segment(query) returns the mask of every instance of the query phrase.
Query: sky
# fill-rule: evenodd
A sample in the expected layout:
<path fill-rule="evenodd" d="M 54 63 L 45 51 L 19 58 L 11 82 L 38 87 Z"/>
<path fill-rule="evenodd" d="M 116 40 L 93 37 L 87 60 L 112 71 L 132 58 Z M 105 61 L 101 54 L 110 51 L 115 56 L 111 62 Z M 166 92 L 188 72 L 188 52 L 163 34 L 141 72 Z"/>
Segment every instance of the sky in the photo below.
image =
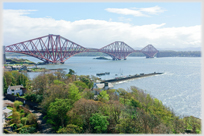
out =
<path fill-rule="evenodd" d="M 3 2 L 3 43 L 5 46 L 43 36 L 50 34 L 60 35 L 84 47 L 101 48 L 115 41 L 122 41 L 136 49 L 140 49 L 149 44 L 151 44 L 157 48 L 163 49 L 170 48 L 178 48 L 201 47 L 201 3 L 197 2 L 159 2 L 161 3 L 136 2 L 122 3 L 118 2 L 113 3 L 107 2 L 99 3 L 94 3 L 88 2 L 84 3 L 80 2 L 48 3 L 38 3 L 33 2 L 26 3 L 20 2 L 16 3 L 10 2 Z"/>

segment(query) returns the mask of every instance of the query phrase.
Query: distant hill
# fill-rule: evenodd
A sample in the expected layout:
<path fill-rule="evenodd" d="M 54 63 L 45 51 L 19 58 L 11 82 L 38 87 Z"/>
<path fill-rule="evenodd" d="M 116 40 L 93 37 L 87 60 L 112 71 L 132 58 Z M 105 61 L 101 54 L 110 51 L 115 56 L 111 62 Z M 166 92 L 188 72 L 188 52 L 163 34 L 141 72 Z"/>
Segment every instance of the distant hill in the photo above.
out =
<path fill-rule="evenodd" d="M 163 51 L 201 51 L 201 47 L 190 47 L 186 48 L 159 48 L 156 50 Z"/>

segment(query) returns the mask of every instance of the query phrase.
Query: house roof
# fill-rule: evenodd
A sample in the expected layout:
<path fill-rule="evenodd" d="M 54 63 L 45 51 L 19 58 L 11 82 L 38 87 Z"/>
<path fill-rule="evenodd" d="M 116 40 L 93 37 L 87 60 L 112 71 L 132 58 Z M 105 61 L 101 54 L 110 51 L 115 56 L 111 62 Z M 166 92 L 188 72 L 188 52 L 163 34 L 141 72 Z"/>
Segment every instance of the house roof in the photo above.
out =
<path fill-rule="evenodd" d="M 109 83 L 108 84 L 109 89 L 110 88 L 114 87 L 113 84 Z"/>
<path fill-rule="evenodd" d="M 96 84 L 97 88 L 102 88 L 106 85 L 103 83 L 101 84 Z"/>
<path fill-rule="evenodd" d="M 96 80 L 96 83 L 100 83 L 101 81 L 100 80 Z"/>
<path fill-rule="evenodd" d="M 3 113 L 8 113 L 13 111 L 7 108 L 6 107 L 3 111 Z"/>
<path fill-rule="evenodd" d="M 10 86 L 10 89 L 12 89 L 16 90 L 16 88 L 23 88 L 23 86 L 22 85 L 18 85 L 16 86 Z"/>

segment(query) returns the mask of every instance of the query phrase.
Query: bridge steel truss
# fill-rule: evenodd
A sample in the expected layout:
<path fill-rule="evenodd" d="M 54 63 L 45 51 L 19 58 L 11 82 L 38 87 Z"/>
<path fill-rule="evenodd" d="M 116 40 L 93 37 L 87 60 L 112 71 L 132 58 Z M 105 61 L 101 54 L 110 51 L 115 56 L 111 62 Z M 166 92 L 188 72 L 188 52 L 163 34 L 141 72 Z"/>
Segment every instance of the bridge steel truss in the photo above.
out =
<path fill-rule="evenodd" d="M 122 41 L 117 41 L 107 45 L 106 46 L 99 49 L 94 49 L 96 48 L 90 49 L 84 48 L 84 47 L 65 38 L 59 35 L 55 35 L 51 34 L 50 35 L 44 36 L 26 41 L 7 46 L 5 46 L 5 52 L 9 52 L 20 53 L 32 56 L 41 60 L 45 62 L 46 63 L 61 63 L 63 64 L 66 60 L 75 55 L 79 53 L 86 52 L 102 52 L 109 55 L 114 59 L 112 60 L 119 60 L 123 59 L 125 60 L 127 56 L 134 52 L 141 52 L 145 54 L 147 58 L 153 58 L 158 52 L 158 50 L 150 44 L 145 47 L 141 50 L 135 50 Z"/>
<path fill-rule="evenodd" d="M 32 56 L 41 60 L 47 63 L 63 63 L 69 58 L 72 56 L 82 52 L 85 52 L 87 49 L 59 35 L 50 35 L 52 34 L 45 36 L 30 40 L 22 42 L 8 46 L 5 47 L 5 51 L 7 52 L 11 52 L 20 53 Z"/>
<path fill-rule="evenodd" d="M 121 41 L 117 41 L 115 42 L 114 42 L 98 50 L 101 52 L 105 53 L 109 55 L 114 59 L 112 60 L 119 60 L 123 59 L 126 60 L 126 57 L 130 54 L 136 51 L 125 43 Z"/>
<path fill-rule="evenodd" d="M 146 55 L 146 58 L 152 58 L 159 52 L 153 45 L 149 44 L 147 46 L 140 50 L 142 51 L 139 51 Z"/>

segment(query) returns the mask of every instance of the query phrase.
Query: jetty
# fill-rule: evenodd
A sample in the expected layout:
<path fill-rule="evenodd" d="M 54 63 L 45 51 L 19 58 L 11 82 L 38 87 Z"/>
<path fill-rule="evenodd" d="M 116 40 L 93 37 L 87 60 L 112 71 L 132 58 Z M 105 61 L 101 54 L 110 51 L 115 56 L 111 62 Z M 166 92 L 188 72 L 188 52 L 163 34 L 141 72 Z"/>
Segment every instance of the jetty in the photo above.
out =
<path fill-rule="evenodd" d="M 98 73 L 96 74 L 97 76 L 108 75 L 110 74 L 110 72 L 106 72 L 104 73 Z"/>
<path fill-rule="evenodd" d="M 143 73 L 132 75 L 120 77 L 113 78 L 115 79 L 102 80 L 101 83 L 110 82 L 117 82 L 131 79 L 144 77 L 156 75 L 162 74 L 164 73 L 159 73 L 155 72 L 153 73 L 145 74 Z"/>

